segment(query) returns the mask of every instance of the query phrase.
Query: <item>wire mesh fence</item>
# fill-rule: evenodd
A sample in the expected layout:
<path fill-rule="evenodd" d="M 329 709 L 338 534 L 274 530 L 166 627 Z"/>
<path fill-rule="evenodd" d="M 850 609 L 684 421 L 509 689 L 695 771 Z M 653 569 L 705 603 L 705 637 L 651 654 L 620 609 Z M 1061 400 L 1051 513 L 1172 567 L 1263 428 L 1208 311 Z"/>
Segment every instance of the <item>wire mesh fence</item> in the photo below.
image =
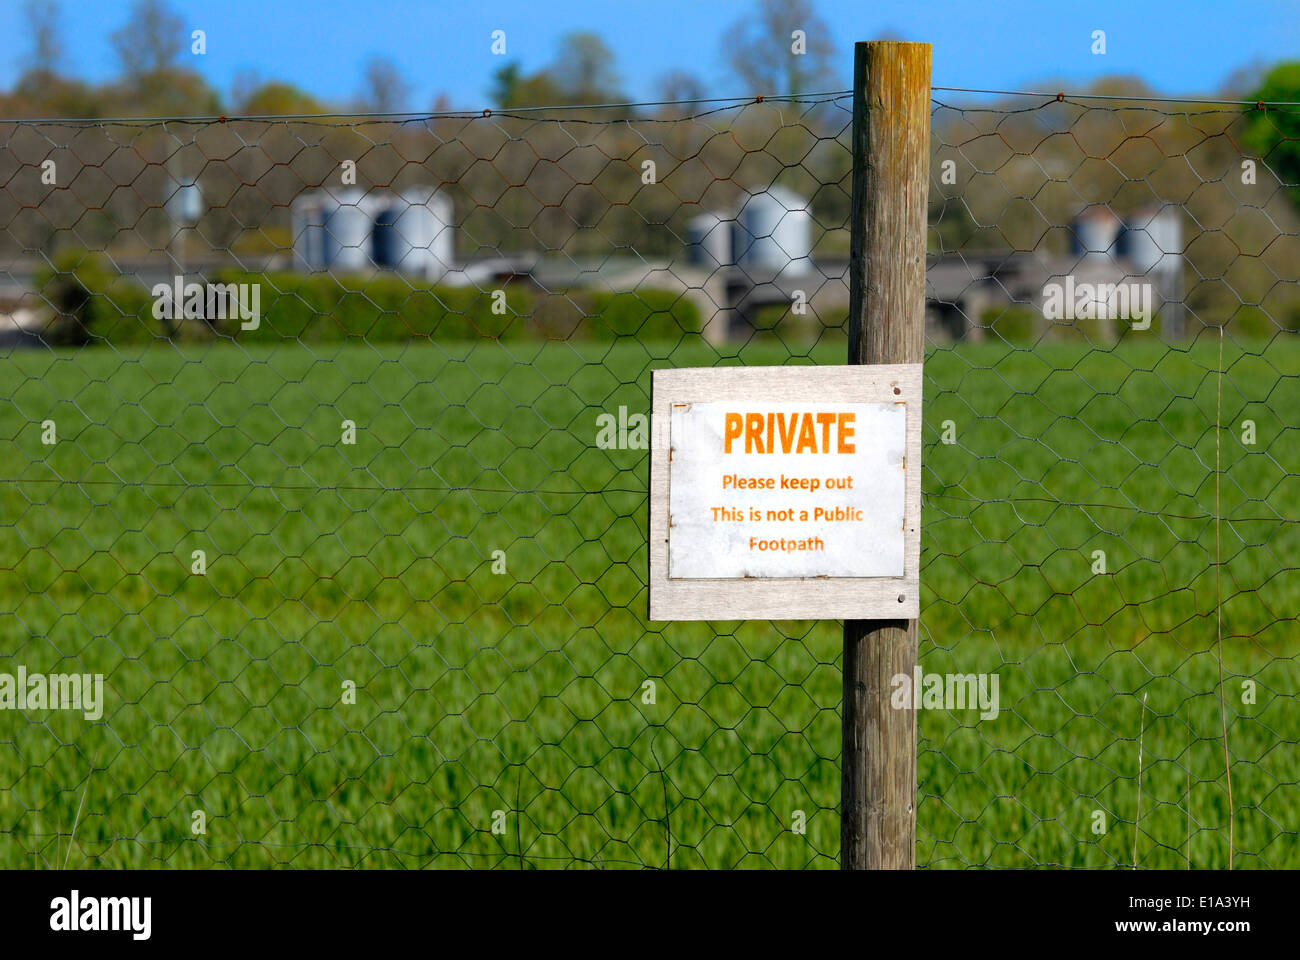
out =
<path fill-rule="evenodd" d="M 937 330 L 962 337 L 935 347 L 928 366 L 927 516 L 923 578 L 932 595 L 922 620 L 927 669 L 998 674 L 1003 712 L 986 724 L 933 712 L 924 716 L 920 857 L 934 864 L 1185 867 L 1276 866 L 1292 863 L 1297 825 L 1289 810 L 1296 783 L 1295 649 L 1289 638 L 1295 580 L 1288 502 L 1297 464 L 1288 450 L 1297 310 L 1297 215 L 1277 177 L 1249 146 L 1250 124 L 1270 119 L 1235 107 L 1023 99 L 986 110 L 935 106 L 936 170 L 952 158 L 956 184 L 933 183 Z"/>
<path fill-rule="evenodd" d="M 419 117 L 0 123 L 0 449 L 7 464 L 0 517 L 0 675 L 0 788 L 5 866 L 834 867 L 839 857 L 840 627 L 834 622 L 655 623 L 645 618 L 649 374 L 654 367 L 843 363 L 846 344 L 851 99 L 829 95 L 747 102 Z M 918 863 L 928 866 L 1296 866 L 1298 743 L 1289 502 L 1299 466 L 1286 442 L 1300 368 L 1297 209 L 1250 130 L 1287 109 L 969 96 L 933 102 L 922 570 Z M 975 675 L 990 698 L 960 705 L 924 692 Z"/>

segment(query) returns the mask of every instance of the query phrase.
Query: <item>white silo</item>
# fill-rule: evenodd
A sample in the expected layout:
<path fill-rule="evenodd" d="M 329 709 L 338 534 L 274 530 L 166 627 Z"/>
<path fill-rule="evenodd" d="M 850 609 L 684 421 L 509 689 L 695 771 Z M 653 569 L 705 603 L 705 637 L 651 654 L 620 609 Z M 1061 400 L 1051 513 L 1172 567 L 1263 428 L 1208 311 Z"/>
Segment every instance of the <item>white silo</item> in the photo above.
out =
<path fill-rule="evenodd" d="M 1137 211 L 1129 217 L 1120 240 L 1120 250 L 1131 266 L 1131 271 L 1143 282 L 1153 284 L 1161 302 L 1161 329 L 1168 339 L 1180 339 L 1185 333 L 1182 274 L 1183 258 L 1183 237 L 1181 216 L 1176 206 L 1148 206 Z"/>
<path fill-rule="evenodd" d="M 323 201 L 327 196 L 320 193 L 307 193 L 296 198 L 291 205 L 291 223 L 293 258 L 293 269 L 304 271 L 318 271 L 326 268 L 324 244 L 324 227 L 326 208 Z"/>
<path fill-rule="evenodd" d="M 455 233 L 454 208 L 451 197 L 445 193 L 433 192 L 427 204 L 432 213 L 435 229 L 431 247 L 432 255 L 429 266 L 429 280 L 439 280 L 455 266 Z"/>
<path fill-rule="evenodd" d="M 764 192 L 750 195 L 740 208 L 732 233 L 733 252 L 736 264 L 755 276 L 782 275 L 790 276 L 808 272 L 812 265 L 812 220 L 807 201 L 786 188 L 774 185 Z"/>
<path fill-rule="evenodd" d="M 705 212 L 689 220 L 686 226 L 687 235 L 685 253 L 687 263 L 709 271 L 732 265 L 732 222 L 727 220 L 712 212 Z"/>
<path fill-rule="evenodd" d="M 1071 225 L 1071 252 L 1083 260 L 1111 260 L 1118 254 L 1116 246 L 1123 225 L 1120 219 L 1104 204 L 1096 204 L 1087 207 L 1074 218 Z"/>
<path fill-rule="evenodd" d="M 1168 274 L 1180 271 L 1182 262 L 1182 226 L 1177 207 L 1144 207 L 1129 217 L 1120 240 L 1120 251 L 1133 265 L 1138 275 Z"/>
<path fill-rule="evenodd" d="M 454 254 L 453 209 L 449 198 L 426 187 L 408 189 L 395 197 L 376 200 L 373 233 L 373 258 L 376 266 L 393 269 L 433 281 L 441 279 L 453 265 Z"/>
<path fill-rule="evenodd" d="M 194 226 L 202 215 L 203 199 L 201 188 L 196 181 L 188 180 L 176 184 L 173 192 L 166 201 L 166 209 L 173 223 L 182 226 Z"/>
<path fill-rule="evenodd" d="M 334 204 L 329 207 L 328 192 L 322 202 L 327 206 L 323 224 L 324 269 L 342 272 L 360 272 L 372 267 L 371 254 L 372 215 L 373 201 L 360 189 L 340 191 L 333 196 Z"/>

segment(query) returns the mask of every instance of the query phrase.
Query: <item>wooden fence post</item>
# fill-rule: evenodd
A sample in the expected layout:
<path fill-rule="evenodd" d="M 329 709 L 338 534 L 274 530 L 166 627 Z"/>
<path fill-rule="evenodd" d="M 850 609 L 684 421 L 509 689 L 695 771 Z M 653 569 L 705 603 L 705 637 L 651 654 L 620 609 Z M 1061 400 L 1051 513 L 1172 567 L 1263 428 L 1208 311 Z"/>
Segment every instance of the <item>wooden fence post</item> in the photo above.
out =
<path fill-rule="evenodd" d="M 925 272 L 929 159 L 931 46 L 920 43 L 881 41 L 855 44 L 853 105 L 850 295 L 848 364 L 921 363 L 924 358 Z M 845 869 L 912 869 L 915 863 L 916 711 L 890 708 L 892 678 L 900 674 L 912 677 L 919 649 L 916 620 L 844 622 L 841 867 Z"/>

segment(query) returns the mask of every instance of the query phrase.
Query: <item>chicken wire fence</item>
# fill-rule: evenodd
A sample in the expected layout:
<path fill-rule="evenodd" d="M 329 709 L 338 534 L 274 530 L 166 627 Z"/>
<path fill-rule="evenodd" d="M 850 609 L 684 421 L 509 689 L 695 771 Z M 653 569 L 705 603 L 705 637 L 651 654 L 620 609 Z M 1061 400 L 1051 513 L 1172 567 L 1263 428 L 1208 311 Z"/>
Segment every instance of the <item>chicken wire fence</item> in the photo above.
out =
<path fill-rule="evenodd" d="M 834 622 L 657 623 L 646 620 L 649 371 L 657 367 L 843 363 L 847 349 L 851 97 L 834 96 L 397 118 L 13 121 L 0 124 L 0 450 L 6 465 L 0 531 L 0 803 L 4 866 L 829 867 L 838 864 L 841 626 Z M 1294 199 L 1253 137 L 1294 119 L 1292 108 L 938 93 L 933 103 L 924 438 L 917 863 L 924 866 L 1297 867 L 1296 536 L 1289 521 L 1300 468 L 1288 422 L 1300 396 L 1300 248 Z M 976 702 L 944 700 L 955 679 L 979 678 Z"/>

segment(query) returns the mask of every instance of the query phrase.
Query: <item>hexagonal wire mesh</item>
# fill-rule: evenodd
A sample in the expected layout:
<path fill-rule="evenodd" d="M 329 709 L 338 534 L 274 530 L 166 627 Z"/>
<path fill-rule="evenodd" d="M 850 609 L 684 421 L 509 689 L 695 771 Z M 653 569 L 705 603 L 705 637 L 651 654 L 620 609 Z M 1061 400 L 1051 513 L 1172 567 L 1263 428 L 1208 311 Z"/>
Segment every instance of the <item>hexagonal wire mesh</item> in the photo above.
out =
<path fill-rule="evenodd" d="M 659 366 L 843 363 L 846 350 L 850 98 L 834 94 L 753 102 L 383 118 L 5 122 L 0 157 L 0 255 L 6 287 L 0 437 L 5 463 L 0 610 L 4 670 L 103 675 L 102 711 L 31 709 L 0 715 L 3 866 L 834 866 L 838 858 L 840 627 L 835 623 L 647 623 L 645 432 L 650 370 Z M 962 106 L 934 101 L 924 479 L 922 666 L 926 672 L 997 676 L 997 714 L 928 708 L 920 714 L 918 861 L 921 865 L 1219 865 L 1295 865 L 1296 699 L 1286 499 L 1298 471 L 1286 444 L 1286 396 L 1297 391 L 1297 215 L 1265 156 L 1252 183 L 1238 183 L 1249 115 L 1236 108 L 1032 98 Z"/>

